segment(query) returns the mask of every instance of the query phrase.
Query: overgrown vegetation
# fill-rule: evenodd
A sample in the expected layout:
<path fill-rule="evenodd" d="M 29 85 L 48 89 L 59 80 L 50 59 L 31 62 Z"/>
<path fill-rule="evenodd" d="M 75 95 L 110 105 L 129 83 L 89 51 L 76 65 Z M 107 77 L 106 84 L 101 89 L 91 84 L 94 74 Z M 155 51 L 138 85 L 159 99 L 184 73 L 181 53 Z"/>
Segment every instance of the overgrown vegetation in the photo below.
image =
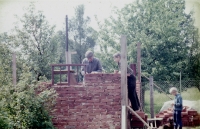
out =
<path fill-rule="evenodd" d="M 90 49 L 95 51 L 96 56 L 99 57 L 106 72 L 113 72 L 116 66 L 112 58 L 113 53 L 120 50 L 119 38 L 123 34 L 127 35 L 128 51 L 127 50 L 129 63 L 136 63 L 136 46 L 137 42 L 142 42 L 142 72 L 148 75 L 152 75 L 155 81 L 169 81 L 173 80 L 177 81 L 179 77 L 177 73 L 182 72 L 182 79 L 189 79 L 191 78 L 200 79 L 200 56 L 199 37 L 197 28 L 193 25 L 194 21 L 192 17 L 192 13 L 185 14 L 185 0 L 137 0 L 125 6 L 121 10 L 114 8 L 114 15 L 99 24 L 100 29 L 98 32 L 89 26 L 90 18 L 84 16 L 84 5 L 77 6 L 75 9 L 75 16 L 69 20 L 69 46 L 71 50 L 78 53 L 72 57 L 72 63 L 81 63 L 85 52 Z M 50 25 L 42 12 L 36 10 L 34 4 L 30 4 L 23 16 L 17 19 L 19 24 L 15 24 L 13 32 L 0 34 L 0 123 L 0 128 L 5 129 L 29 129 L 54 128 L 51 121 L 50 113 L 56 97 L 55 91 L 47 88 L 42 88 L 37 81 L 47 81 L 51 79 L 50 64 L 59 63 L 65 63 L 65 31 L 61 30 L 55 33 L 55 26 Z M 17 58 L 17 84 L 14 88 L 12 84 L 12 53 L 16 52 Z M 157 112 L 167 98 L 159 93 L 155 92 L 155 99 L 159 98 L 162 101 L 156 101 L 155 110 Z M 101 47 L 99 51 L 94 50 L 97 45 Z M 187 94 L 183 91 L 183 98 L 187 99 Z M 198 94 L 190 94 L 190 98 L 195 99 L 191 95 L 196 95 L 199 100 Z M 149 103 L 145 97 L 146 107 Z M 196 89 L 190 92 L 198 92 Z M 148 91 L 145 96 L 147 98 Z"/>
<path fill-rule="evenodd" d="M 53 129 L 54 127 L 52 123 L 50 114 L 53 108 L 52 107 L 55 103 L 56 96 L 56 92 L 52 89 L 47 89 L 42 85 L 39 83 L 32 81 L 32 78 L 30 73 L 23 73 L 23 74 L 20 78 L 20 80 L 16 86 L 10 85 L 12 84 L 6 85 L 0 85 L 0 91 L 1 89 L 0 96 L 0 125 L 1 129 L 42 129 L 40 128 L 47 129 Z"/>

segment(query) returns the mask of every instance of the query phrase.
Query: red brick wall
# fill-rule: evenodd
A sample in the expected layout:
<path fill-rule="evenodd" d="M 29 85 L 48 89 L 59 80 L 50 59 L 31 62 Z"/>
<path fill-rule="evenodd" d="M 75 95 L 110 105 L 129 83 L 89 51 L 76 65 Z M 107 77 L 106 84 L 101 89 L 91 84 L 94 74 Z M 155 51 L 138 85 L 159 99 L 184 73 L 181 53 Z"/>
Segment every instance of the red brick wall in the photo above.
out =
<path fill-rule="evenodd" d="M 56 90 L 58 94 L 57 103 L 55 107 L 56 110 L 53 115 L 54 117 L 53 121 L 55 126 L 59 129 L 96 129 L 100 128 L 107 129 L 120 129 L 121 125 L 120 126 L 121 116 L 121 102 L 120 75 L 114 74 L 87 74 L 85 78 L 85 84 L 78 85 L 64 86 L 53 86 L 55 90 Z"/>

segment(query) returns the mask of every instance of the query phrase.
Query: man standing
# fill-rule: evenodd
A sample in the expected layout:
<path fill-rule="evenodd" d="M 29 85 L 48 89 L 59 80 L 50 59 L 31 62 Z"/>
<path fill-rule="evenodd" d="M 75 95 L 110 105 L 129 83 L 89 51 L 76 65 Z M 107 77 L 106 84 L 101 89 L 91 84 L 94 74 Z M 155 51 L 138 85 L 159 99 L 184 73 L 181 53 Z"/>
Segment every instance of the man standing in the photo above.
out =
<path fill-rule="evenodd" d="M 179 129 L 183 129 L 182 128 L 182 123 L 181 114 L 183 105 L 182 104 L 182 98 L 180 94 L 178 92 L 177 88 L 173 87 L 169 90 L 170 94 L 171 94 L 175 96 L 174 103 L 171 105 L 174 106 L 174 123 L 175 129 L 178 129 L 178 125 L 179 127 Z"/>
<path fill-rule="evenodd" d="M 139 111 L 140 109 L 140 105 L 136 90 L 136 78 L 133 74 L 133 72 L 131 68 L 127 67 L 127 76 L 128 92 L 128 97 L 130 100 L 132 108 L 135 111 Z M 121 59 L 121 54 L 118 52 L 113 55 L 114 61 L 118 64 L 119 70 L 121 69 L 120 61 Z M 115 71 L 114 73 L 122 73 L 119 71 Z"/>
<path fill-rule="evenodd" d="M 81 72 L 83 76 L 85 72 L 88 73 L 93 73 L 102 72 L 102 67 L 100 62 L 99 59 L 95 58 L 93 52 L 92 51 L 88 51 L 85 53 L 85 57 L 87 58 L 83 59 L 82 64 L 86 64 L 86 68 L 85 70 L 83 66 L 82 68 L 82 72 Z"/>

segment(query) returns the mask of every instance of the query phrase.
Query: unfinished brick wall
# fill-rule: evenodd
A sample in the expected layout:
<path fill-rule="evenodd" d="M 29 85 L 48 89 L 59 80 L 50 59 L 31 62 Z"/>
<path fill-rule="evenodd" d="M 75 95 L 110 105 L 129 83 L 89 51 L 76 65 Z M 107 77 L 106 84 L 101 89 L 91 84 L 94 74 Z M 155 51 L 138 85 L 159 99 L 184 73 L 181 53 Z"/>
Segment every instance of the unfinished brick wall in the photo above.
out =
<path fill-rule="evenodd" d="M 59 129 L 100 129 L 98 128 L 107 129 L 120 129 L 121 125 L 120 126 L 121 118 L 121 102 L 120 75 L 116 74 L 87 74 L 85 77 L 85 84 L 78 85 L 64 86 L 52 86 L 56 90 L 58 94 L 57 103 L 55 107 L 56 110 L 53 115 L 54 117 L 53 122 L 55 126 Z"/>

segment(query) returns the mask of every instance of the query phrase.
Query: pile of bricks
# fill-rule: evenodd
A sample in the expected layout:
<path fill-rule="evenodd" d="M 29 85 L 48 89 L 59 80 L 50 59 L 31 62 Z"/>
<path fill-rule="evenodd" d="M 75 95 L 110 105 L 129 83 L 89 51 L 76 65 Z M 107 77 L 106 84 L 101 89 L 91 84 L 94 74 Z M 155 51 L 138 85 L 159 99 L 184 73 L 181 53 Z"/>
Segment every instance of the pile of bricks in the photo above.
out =
<path fill-rule="evenodd" d="M 187 127 L 191 127 L 200 126 L 200 114 L 196 113 L 198 112 L 192 109 L 187 108 L 189 107 L 184 107 L 182 113 L 181 112 L 182 118 L 182 122 L 183 126 Z M 168 122 L 168 118 L 173 118 L 173 109 L 169 108 L 168 110 L 163 111 L 156 115 L 157 118 L 163 118 L 163 124 L 166 124 Z"/>
<path fill-rule="evenodd" d="M 131 114 L 131 120 L 130 118 L 131 122 L 131 128 L 143 128 L 145 126 L 142 121 L 141 122 L 139 118 L 138 120 L 138 117 L 133 114 Z M 137 112 L 138 115 L 146 122 L 147 122 L 147 119 L 148 115 L 143 112 Z"/>
<path fill-rule="evenodd" d="M 53 121 L 56 128 L 61 129 L 95 129 L 99 128 L 108 129 L 120 129 L 121 125 L 121 102 L 120 75 L 116 74 L 85 74 L 85 84 L 78 85 L 62 86 L 55 86 L 57 85 L 52 86 L 58 93 L 57 103 L 55 106 L 55 111 L 52 115 L 54 116 Z"/>

